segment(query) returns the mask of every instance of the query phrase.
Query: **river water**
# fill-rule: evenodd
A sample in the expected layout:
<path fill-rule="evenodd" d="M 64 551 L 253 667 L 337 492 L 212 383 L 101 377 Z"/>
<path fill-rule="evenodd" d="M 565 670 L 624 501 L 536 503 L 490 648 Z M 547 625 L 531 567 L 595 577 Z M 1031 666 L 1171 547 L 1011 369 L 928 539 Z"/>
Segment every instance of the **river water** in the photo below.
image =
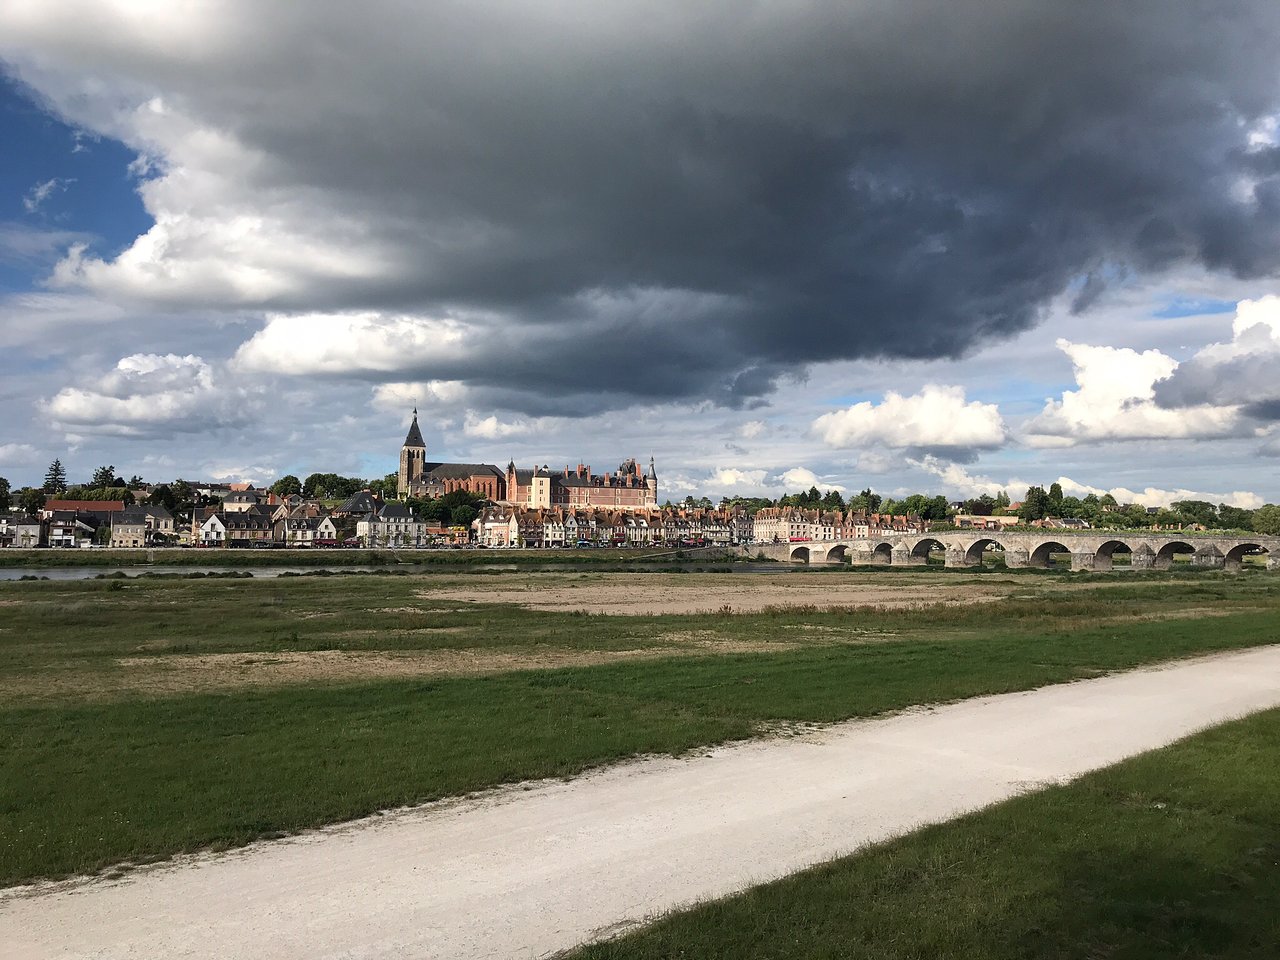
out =
<path fill-rule="evenodd" d="M 21 580 L 24 576 L 55 581 L 70 581 L 121 576 L 132 578 L 147 574 L 163 575 L 222 574 L 248 572 L 255 578 L 265 579 L 276 578 L 286 574 L 315 574 L 321 571 L 336 574 L 357 574 L 391 570 L 421 575 L 475 572 L 558 572 L 567 573 L 645 571 L 708 571 L 740 574 L 773 573 L 805 569 L 802 565 L 753 563 L 749 564 L 687 563 L 650 565 L 626 564 L 579 565 L 571 564 L 509 564 L 425 565 L 405 564 L 389 567 L 359 566 L 306 567 L 288 566 L 271 566 L 246 568 L 203 566 L 142 565 L 121 567 L 24 567 L 0 568 L 0 581 Z"/>

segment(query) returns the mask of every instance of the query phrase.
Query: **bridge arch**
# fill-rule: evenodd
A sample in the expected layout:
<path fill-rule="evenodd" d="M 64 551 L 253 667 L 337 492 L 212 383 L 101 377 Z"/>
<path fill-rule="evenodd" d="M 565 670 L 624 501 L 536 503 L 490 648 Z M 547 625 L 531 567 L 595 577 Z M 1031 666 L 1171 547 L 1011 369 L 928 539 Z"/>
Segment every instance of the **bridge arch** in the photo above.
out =
<path fill-rule="evenodd" d="M 790 561 L 796 563 L 809 563 L 811 558 L 810 547 L 803 545 L 799 545 L 791 548 L 789 555 Z"/>
<path fill-rule="evenodd" d="M 985 551 L 989 548 L 997 549 L 1003 554 L 1005 550 L 1004 545 L 998 540 L 991 538 L 982 538 L 977 540 L 965 549 L 964 559 L 967 565 L 981 565 Z"/>
<path fill-rule="evenodd" d="M 847 544 L 839 543 L 830 548 L 827 552 L 825 558 L 828 562 L 843 563 L 848 557 L 849 549 Z"/>
<path fill-rule="evenodd" d="M 1053 558 L 1054 554 L 1071 553 L 1070 548 L 1059 541 L 1048 540 L 1041 543 L 1029 552 L 1028 559 L 1028 566 L 1046 568 L 1050 568 L 1054 565 Z"/>
<path fill-rule="evenodd" d="M 1227 551 L 1224 557 L 1224 565 L 1227 570 L 1238 571 L 1242 568 L 1245 556 L 1261 553 L 1266 554 L 1269 560 L 1275 556 L 1271 549 L 1261 544 L 1245 542 L 1238 544 Z"/>
<path fill-rule="evenodd" d="M 912 546 L 909 552 L 910 558 L 919 562 L 928 562 L 931 553 L 935 550 L 941 551 L 945 556 L 947 548 L 945 543 L 938 539 L 931 537 L 923 537 Z"/>
<path fill-rule="evenodd" d="M 892 561 L 893 548 L 892 544 L 886 541 L 881 541 L 874 546 L 871 552 L 870 561 L 873 565 L 889 565 Z"/>
<path fill-rule="evenodd" d="M 1175 540 L 1163 544 L 1156 553 L 1153 566 L 1157 569 L 1164 570 L 1170 569 L 1174 561 L 1174 555 L 1195 554 L 1195 546 L 1187 541 Z"/>
<path fill-rule="evenodd" d="M 1123 554 L 1133 554 L 1133 548 L 1123 540 L 1111 539 L 1101 544 L 1095 554 L 1093 570 L 1104 571 L 1113 569 L 1114 555 L 1118 553 Z"/>

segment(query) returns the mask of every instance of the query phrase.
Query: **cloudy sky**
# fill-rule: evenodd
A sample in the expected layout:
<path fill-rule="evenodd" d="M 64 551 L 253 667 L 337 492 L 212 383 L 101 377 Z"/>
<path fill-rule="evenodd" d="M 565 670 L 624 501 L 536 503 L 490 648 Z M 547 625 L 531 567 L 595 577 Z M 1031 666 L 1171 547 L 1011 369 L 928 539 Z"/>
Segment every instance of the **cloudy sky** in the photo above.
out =
<path fill-rule="evenodd" d="M 625 456 L 656 457 L 664 495 L 770 494 L 810 486 L 966 495 L 1062 479 L 1069 492 L 1108 490 L 1153 504 L 1194 494 L 1247 506 L 1280 499 L 1280 35 L 1280 4 L 1267 0 L 1172 4 L 1158 0 L 810 0 L 590 3 L 568 0 L 330 2 L 18 0 L 0 5 L 0 470 L 15 484 L 37 482 L 55 455 L 80 479 L 102 462 L 149 478 L 264 479 L 319 470 L 375 476 L 392 470 L 415 402 L 432 455 L 445 459 L 614 467 Z"/>

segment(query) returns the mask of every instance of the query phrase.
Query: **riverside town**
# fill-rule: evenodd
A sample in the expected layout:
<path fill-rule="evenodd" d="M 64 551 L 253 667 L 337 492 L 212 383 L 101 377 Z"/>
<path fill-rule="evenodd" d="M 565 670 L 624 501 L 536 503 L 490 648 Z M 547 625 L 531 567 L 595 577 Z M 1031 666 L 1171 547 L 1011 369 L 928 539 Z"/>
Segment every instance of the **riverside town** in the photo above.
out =
<path fill-rule="evenodd" d="M 14 490 L 0 477 L 0 547 L 94 548 L 235 547 L 497 548 L 690 547 L 870 540 L 951 530 L 1108 529 L 1196 532 L 1222 529 L 1280 535 L 1280 507 L 1268 505 L 1252 510 L 1201 501 L 1179 501 L 1166 508 L 1120 503 L 1110 496 L 1067 497 L 1058 484 L 1029 488 L 1018 502 L 1003 492 L 963 501 L 919 493 L 895 501 L 866 490 L 847 499 L 838 491 L 813 489 L 775 499 L 729 497 L 714 505 L 710 500 L 661 501 L 656 463 L 629 458 L 602 474 L 585 463 L 562 467 L 439 462 L 429 459 L 415 409 L 401 450 L 398 472 L 373 481 L 316 473 L 303 480 L 290 475 L 260 489 L 249 483 L 208 483 L 182 479 L 160 484 L 118 478 L 113 466 L 100 467 L 86 484 L 69 485 L 60 459 L 51 463 L 43 487 Z"/>

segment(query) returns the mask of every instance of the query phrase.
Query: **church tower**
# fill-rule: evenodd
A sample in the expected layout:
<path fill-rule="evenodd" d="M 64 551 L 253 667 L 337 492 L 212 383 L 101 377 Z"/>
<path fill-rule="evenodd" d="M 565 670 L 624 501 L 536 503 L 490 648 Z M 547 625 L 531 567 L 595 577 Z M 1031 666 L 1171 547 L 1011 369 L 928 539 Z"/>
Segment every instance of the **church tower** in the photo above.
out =
<path fill-rule="evenodd" d="M 648 505 L 652 506 L 656 506 L 658 502 L 657 496 L 658 490 L 658 484 L 655 466 L 653 458 L 651 456 L 648 473 L 645 480 L 648 493 L 647 497 Z"/>
<path fill-rule="evenodd" d="M 413 411 L 413 419 L 401 450 L 398 476 L 397 493 L 402 499 L 411 492 L 411 484 L 422 478 L 425 460 L 426 446 L 418 424 L 416 406 Z"/>

